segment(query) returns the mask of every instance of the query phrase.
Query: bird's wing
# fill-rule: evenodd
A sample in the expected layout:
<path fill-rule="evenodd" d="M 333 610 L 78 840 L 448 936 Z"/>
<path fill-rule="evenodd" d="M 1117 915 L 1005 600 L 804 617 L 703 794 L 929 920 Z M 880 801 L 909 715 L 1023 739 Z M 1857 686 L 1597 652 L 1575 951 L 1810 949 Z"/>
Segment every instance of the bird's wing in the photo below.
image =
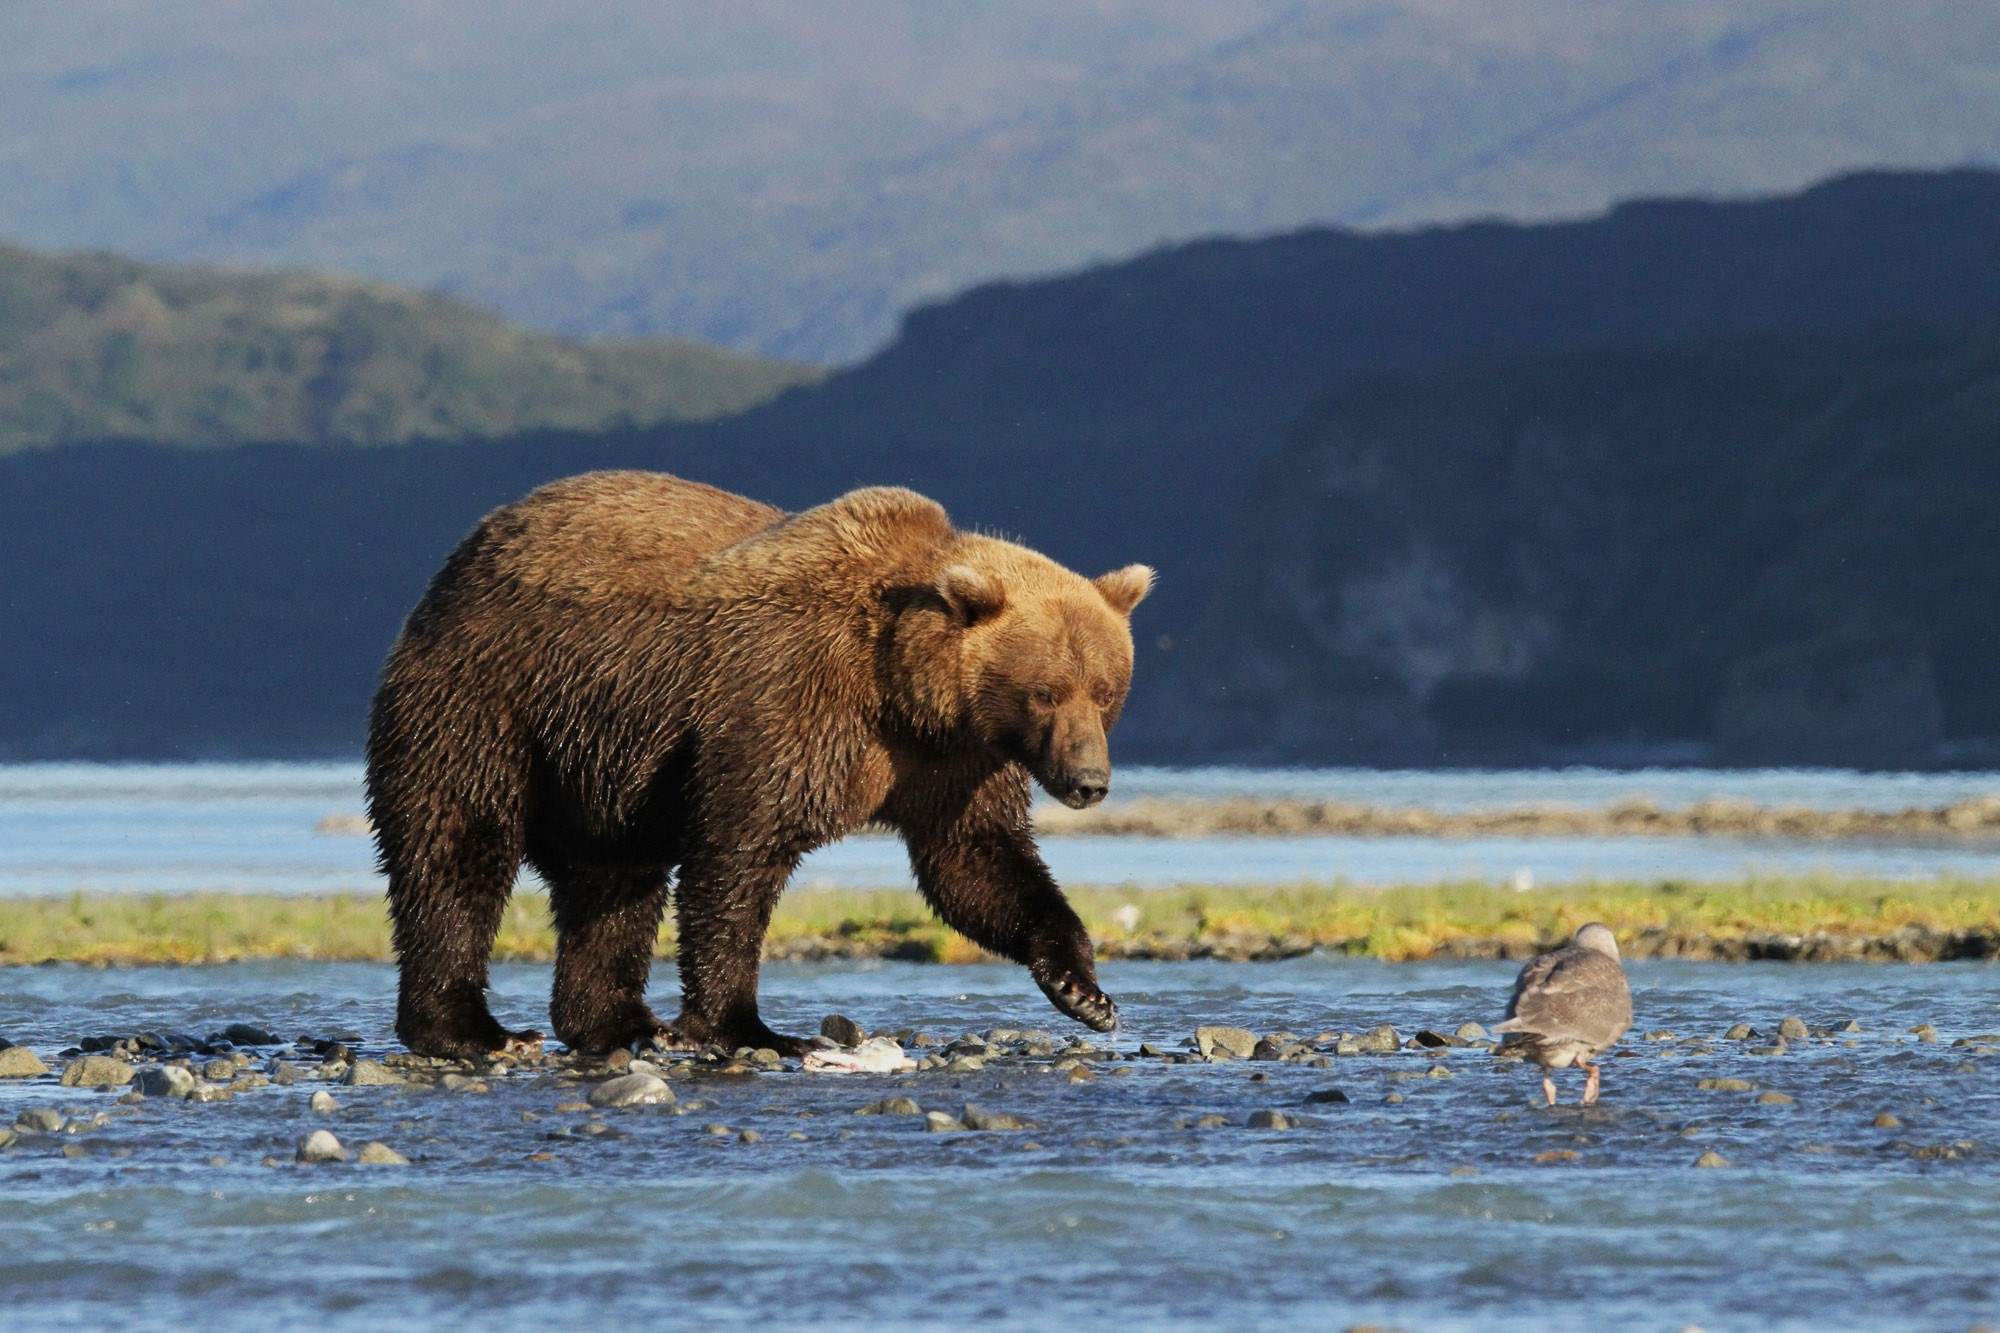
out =
<path fill-rule="evenodd" d="M 1538 958 L 1521 971 L 1505 1022 L 1496 1029 L 1579 1040 L 1600 1048 L 1614 1044 L 1631 1025 L 1630 987 L 1618 962 L 1593 950 L 1567 948 Z"/>

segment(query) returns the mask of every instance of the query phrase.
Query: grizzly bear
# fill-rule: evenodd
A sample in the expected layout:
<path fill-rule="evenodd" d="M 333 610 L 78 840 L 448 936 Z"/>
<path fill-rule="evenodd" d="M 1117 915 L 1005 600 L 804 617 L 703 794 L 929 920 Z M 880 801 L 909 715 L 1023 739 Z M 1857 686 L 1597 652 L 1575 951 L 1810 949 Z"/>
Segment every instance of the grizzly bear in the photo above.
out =
<path fill-rule="evenodd" d="M 1099 802 L 1110 783 L 1107 737 L 1128 692 L 1133 656 L 1128 617 L 1154 580 L 1143 564 L 1086 579 L 1019 545 L 955 529 L 940 505 L 906 489 L 865 488 L 797 514 L 664 474 L 604 471 L 556 482 L 488 515 L 450 556 L 407 621 L 386 665 L 371 717 L 366 778 L 400 967 L 397 1034 L 413 1052 L 464 1057 L 542 1041 L 539 1032 L 503 1030 L 486 1005 L 487 962 L 505 903 L 524 860 L 546 880 L 558 939 L 550 1015 L 555 1035 L 575 1050 L 598 1051 L 640 1043 L 806 1049 L 764 1025 L 756 1006 L 760 951 L 774 905 L 804 854 L 873 821 L 904 837 L 922 896 L 942 920 L 986 949 L 1024 965 L 1057 1009 L 1100 1031 L 1114 1027 L 1117 1009 L 1096 983 L 1091 941 L 1039 856 L 1030 831 L 1030 778 L 1072 808 Z M 683 1009 L 671 1024 L 650 1012 L 644 994 L 672 874 Z"/>

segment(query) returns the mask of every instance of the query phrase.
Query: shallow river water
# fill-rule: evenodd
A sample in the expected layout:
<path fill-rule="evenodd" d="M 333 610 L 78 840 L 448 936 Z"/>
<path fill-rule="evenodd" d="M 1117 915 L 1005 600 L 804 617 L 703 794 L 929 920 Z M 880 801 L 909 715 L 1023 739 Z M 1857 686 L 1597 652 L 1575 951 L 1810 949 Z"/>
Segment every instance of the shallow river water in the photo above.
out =
<path fill-rule="evenodd" d="M 1097 1077 L 1075 1084 L 1045 1059 L 1002 1057 L 978 1072 L 840 1076 L 790 1072 L 674 1079 L 679 1107 L 558 1112 L 581 1093 L 545 1069 L 489 1078 L 489 1093 L 336 1086 L 337 1114 L 307 1110 L 316 1082 L 253 1088 L 222 1104 L 117 1100 L 40 1079 L 0 1082 L 0 1125 L 35 1106 L 109 1115 L 103 1126 L 0 1149 L 0 1320 L 19 1326 L 632 1326 L 639 1322 L 938 1326 L 978 1319 L 1013 1325 L 1308 1325 L 1964 1328 L 2000 1315 L 2000 1036 L 2000 979 L 1993 965 L 1813 966 L 1648 963 L 1631 966 L 1639 1025 L 1606 1071 L 1602 1105 L 1540 1108 L 1534 1072 L 1474 1049 L 1341 1057 L 1330 1065 L 1091 1060 Z M 85 1036 L 262 1023 L 284 1037 L 348 1035 L 364 1056 L 390 1052 L 394 977 L 386 966 L 270 963 L 201 969 L 0 969 L 0 1035 L 49 1057 Z M 1275 964 L 1107 964 L 1127 1028 L 1104 1045 L 1133 1056 L 1141 1042 L 1176 1051 L 1200 1022 L 1313 1034 L 1393 1024 L 1402 1033 L 1496 1019 L 1513 973 L 1504 963 L 1389 964 L 1310 957 Z M 945 1037 L 1007 1025 L 1077 1035 L 1011 966 L 841 965 L 767 968 L 764 1012 L 781 1029 L 811 1031 L 828 1012 Z M 966 1101 L 1038 1121 L 1029 1131 L 931 1134 L 913 1117 L 851 1113 L 895 1093 L 955 1114 Z M 409 1166 L 293 1165 L 293 1144 L 323 1126 L 352 1147 L 380 1139 L 413 1159 Z M 548 970 L 499 968 L 494 1005 L 504 1021 L 542 1021 Z M 1789 1014 L 1816 1030 L 1775 1056 L 1721 1034 L 1740 1019 L 1768 1034 Z M 1702 1078 L 1740 1078 L 1793 1101 L 1698 1088 Z M 1249 1129 L 1245 1119 L 1269 1108 L 1308 1118 L 1289 1131 Z M 263 1050 L 311 1068 L 302 1050 Z M 1334 1088 L 1348 1103 L 1303 1104 Z M 1712 1149 L 1729 1167 L 1694 1167 Z M 671 968 L 655 986 L 669 1009 Z"/>
<path fill-rule="evenodd" d="M 358 816 L 363 804 L 360 766 L 350 763 L 177 765 L 0 764 L 0 896 L 67 894 L 78 891 L 379 891 L 368 838 L 314 831 L 328 815 Z M 1043 854 L 1063 882 L 1144 888 L 1185 883 L 1269 883 L 1336 880 L 1373 885 L 1457 880 L 1567 882 L 1591 879 L 1732 879 L 1752 873 L 1824 872 L 1893 878 L 2000 874 L 2000 850 L 1990 843 L 1740 840 L 1718 838 L 1086 837 L 1043 839 Z M 1112 802 L 1141 796 L 1298 798 L 1454 810 L 1559 802 L 1596 807 L 1639 796 L 1673 808 L 1711 797 L 1829 809 L 1934 806 L 2000 791 L 2000 773 L 1863 773 L 1840 770 L 1418 771 L 1131 768 L 1119 771 Z M 794 877 L 799 886 L 884 887 L 911 883 L 905 851 L 895 838 L 862 836 L 813 853 Z"/>

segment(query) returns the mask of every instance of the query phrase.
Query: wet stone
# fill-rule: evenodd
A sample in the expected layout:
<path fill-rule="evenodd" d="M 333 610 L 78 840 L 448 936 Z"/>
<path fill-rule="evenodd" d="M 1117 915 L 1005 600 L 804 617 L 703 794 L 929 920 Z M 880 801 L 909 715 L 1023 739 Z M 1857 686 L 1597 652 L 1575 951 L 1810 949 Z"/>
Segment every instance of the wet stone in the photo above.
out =
<path fill-rule="evenodd" d="M 1304 1099 L 1305 1105 L 1349 1104 L 1351 1100 L 1347 1093 L 1340 1089 L 1336 1088 L 1316 1091 L 1307 1095 Z"/>
<path fill-rule="evenodd" d="M 587 1100 L 594 1107 L 622 1107 L 638 1105 L 669 1104 L 675 1100 L 675 1095 L 665 1081 L 653 1075 L 641 1073 L 622 1075 L 605 1081 L 592 1090 Z"/>
<path fill-rule="evenodd" d="M 1489 1036 L 1488 1031 L 1480 1024 L 1476 1022 L 1467 1022 L 1462 1024 L 1455 1030 L 1453 1035 L 1461 1040 L 1469 1042 L 1485 1039 Z"/>
<path fill-rule="evenodd" d="M 233 1059 L 222 1058 L 208 1061 L 202 1068 L 202 1076 L 214 1082 L 226 1082 L 234 1077 L 237 1067 Z"/>
<path fill-rule="evenodd" d="M 400 1074 L 379 1062 L 368 1060 L 357 1060 L 347 1069 L 341 1081 L 348 1086 L 398 1086 L 408 1081 Z"/>
<path fill-rule="evenodd" d="M 1697 1089 L 1705 1091 L 1746 1093 L 1754 1090 L 1755 1086 L 1751 1081 L 1732 1077 L 1711 1077 L 1698 1080 Z"/>
<path fill-rule="evenodd" d="M 1420 1029 L 1413 1035 L 1412 1040 L 1416 1047 L 1432 1049 L 1460 1047 L 1467 1045 L 1467 1039 L 1441 1033 L 1427 1029 Z"/>
<path fill-rule="evenodd" d="M 1747 1054 L 1754 1056 L 1761 1056 L 1765 1057 L 1782 1055 L 1786 1053 L 1788 1049 L 1786 1042 L 1781 1041 L 1770 1045 L 1748 1048 Z"/>
<path fill-rule="evenodd" d="M 1885 1111 L 1878 1114 L 1872 1121 L 1872 1127 L 1879 1129 L 1894 1129 L 1901 1128 L 1903 1124 L 1899 1117 L 1889 1112 Z"/>
<path fill-rule="evenodd" d="M 186 1069 L 172 1064 L 147 1068 L 140 1073 L 136 1081 L 137 1090 L 147 1097 L 170 1098 L 186 1098 L 193 1090 L 197 1083 L 192 1073 Z"/>
<path fill-rule="evenodd" d="M 821 1035 L 846 1048 L 858 1047 L 866 1038 L 868 1033 L 857 1022 L 843 1015 L 835 1014 L 826 1016 L 822 1021 L 819 1030 Z"/>
<path fill-rule="evenodd" d="M 1807 1038 L 1810 1034 L 1807 1026 L 1802 1019 L 1795 1016 L 1788 1016 L 1779 1024 L 1778 1033 L 1780 1038 L 1790 1040 L 1798 1040 Z"/>
<path fill-rule="evenodd" d="M 1246 1121 L 1246 1127 L 1253 1129 L 1284 1131 L 1294 1128 L 1294 1121 L 1282 1112 L 1270 1108 L 1251 1112 Z"/>
<path fill-rule="evenodd" d="M 956 1118 L 944 1112 L 932 1111 L 925 1113 L 926 1133 L 941 1133 L 964 1132 L 968 1127 Z"/>
<path fill-rule="evenodd" d="M 895 1096 L 876 1101 L 857 1109 L 853 1114 L 860 1115 L 902 1115 L 915 1116 L 924 1114 L 923 1109 L 915 1100 L 907 1096 Z"/>
<path fill-rule="evenodd" d="M 1935 1028 L 1930 1023 L 1923 1023 L 1907 1030 L 1914 1035 L 1920 1043 L 1934 1043 L 1937 1039 Z"/>
<path fill-rule="evenodd" d="M 324 1090 L 320 1090 L 313 1093 L 308 1103 L 309 1109 L 313 1112 L 319 1114 L 334 1114 L 340 1110 L 340 1103 L 331 1093 Z"/>
<path fill-rule="evenodd" d="M 220 1032 L 219 1037 L 238 1046 L 273 1046 L 283 1044 L 282 1039 L 276 1034 L 253 1023 L 231 1023 Z"/>
<path fill-rule="evenodd" d="M 958 1117 L 967 1129 L 978 1131 L 1013 1131 L 1039 1128 L 1036 1122 L 1010 1113 L 990 1111 L 975 1104 L 966 1103 Z"/>
<path fill-rule="evenodd" d="M 49 1072 L 48 1066 L 29 1048 L 21 1046 L 9 1046 L 0 1050 L 0 1078 L 15 1078 L 39 1076 Z"/>
<path fill-rule="evenodd" d="M 327 1130 L 315 1130 L 301 1139 L 296 1147 L 295 1160 L 301 1163 L 313 1164 L 346 1160 L 346 1153 L 338 1138 Z"/>
<path fill-rule="evenodd" d="M 1204 1058 L 1220 1060 L 1250 1058 L 1259 1041 L 1256 1035 L 1244 1028 L 1210 1025 L 1197 1027 L 1194 1036 L 1197 1050 Z"/>
<path fill-rule="evenodd" d="M 1741 1041 L 1754 1039 L 1759 1035 L 1755 1029 L 1747 1023 L 1739 1022 L 1727 1030 L 1724 1034 L 1724 1040 Z"/>
<path fill-rule="evenodd" d="M 187 1094 L 187 1100 L 192 1103 L 203 1104 L 227 1101 L 233 1099 L 233 1093 L 229 1088 L 211 1084 L 198 1084 Z"/>
<path fill-rule="evenodd" d="M 65 1066 L 60 1081 L 63 1087 L 97 1088 L 122 1086 L 132 1080 L 134 1074 L 133 1067 L 121 1060 L 99 1055 L 84 1055 Z"/>
<path fill-rule="evenodd" d="M 1771 1105 L 1795 1105 L 1795 1098 L 1787 1094 L 1773 1090 L 1761 1093 L 1754 1099 L 1758 1104 Z"/>
<path fill-rule="evenodd" d="M 489 1084 L 484 1080 L 457 1073 L 448 1073 L 441 1078 L 437 1085 L 442 1091 L 478 1094 L 490 1092 Z"/>
<path fill-rule="evenodd" d="M 49 1107 L 36 1107 L 25 1110 L 18 1115 L 15 1124 L 18 1129 L 34 1133 L 51 1134 L 61 1132 L 65 1119 L 61 1112 Z"/>
<path fill-rule="evenodd" d="M 356 1157 L 357 1162 L 363 1165 L 386 1166 L 409 1166 L 409 1159 L 394 1149 L 378 1141 L 370 1141 L 362 1146 Z"/>
<path fill-rule="evenodd" d="M 1371 1054 L 1384 1054 L 1396 1052 L 1401 1047 L 1401 1040 L 1394 1027 L 1386 1024 L 1377 1026 L 1357 1039 L 1357 1045 L 1362 1053 Z"/>
<path fill-rule="evenodd" d="M 1727 1159 L 1717 1152 L 1711 1149 L 1703 1152 L 1695 1161 L 1693 1165 L 1698 1168 L 1725 1168 L 1732 1165 Z"/>
<path fill-rule="evenodd" d="M 1571 1149 L 1552 1149 L 1535 1154 L 1532 1160 L 1537 1164 L 1550 1165 L 1571 1163 L 1580 1160 L 1580 1153 Z"/>

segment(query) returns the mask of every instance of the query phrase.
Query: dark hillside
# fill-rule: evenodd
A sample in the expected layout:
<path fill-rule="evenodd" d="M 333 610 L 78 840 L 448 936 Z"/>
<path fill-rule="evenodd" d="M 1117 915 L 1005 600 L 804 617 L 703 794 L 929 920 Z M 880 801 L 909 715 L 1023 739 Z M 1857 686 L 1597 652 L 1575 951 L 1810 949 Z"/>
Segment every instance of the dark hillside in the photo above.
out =
<path fill-rule="evenodd" d="M 986 287 L 910 315 L 897 343 L 869 362 L 741 416 L 708 425 L 363 451 L 248 448 L 201 455 L 85 446 L 0 461 L 0 567 L 20 648 L 0 659 L 0 744 L 18 753 L 351 750 L 380 652 L 440 557 L 478 513 L 543 479 L 592 466 L 663 467 L 799 507 L 863 482 L 909 483 L 942 499 L 960 520 L 1013 532 L 1086 570 L 1142 559 L 1161 567 L 1161 591 L 1140 611 L 1140 683 L 1123 737 L 1128 756 L 1452 761 L 1587 753 L 1794 756 L 1874 753 L 1860 724 L 1759 680 L 1810 681 L 1820 695 L 1871 680 L 1935 719 L 1904 751 L 1945 758 L 1953 739 L 1994 735 L 2000 706 L 1969 660 L 1996 596 L 1974 485 L 1997 433 L 1988 313 L 2000 309 L 2000 175 L 1867 174 L 1768 202 L 1632 204 L 1596 221 L 1361 236 L 1335 231 L 1185 246 L 1061 279 Z"/>

